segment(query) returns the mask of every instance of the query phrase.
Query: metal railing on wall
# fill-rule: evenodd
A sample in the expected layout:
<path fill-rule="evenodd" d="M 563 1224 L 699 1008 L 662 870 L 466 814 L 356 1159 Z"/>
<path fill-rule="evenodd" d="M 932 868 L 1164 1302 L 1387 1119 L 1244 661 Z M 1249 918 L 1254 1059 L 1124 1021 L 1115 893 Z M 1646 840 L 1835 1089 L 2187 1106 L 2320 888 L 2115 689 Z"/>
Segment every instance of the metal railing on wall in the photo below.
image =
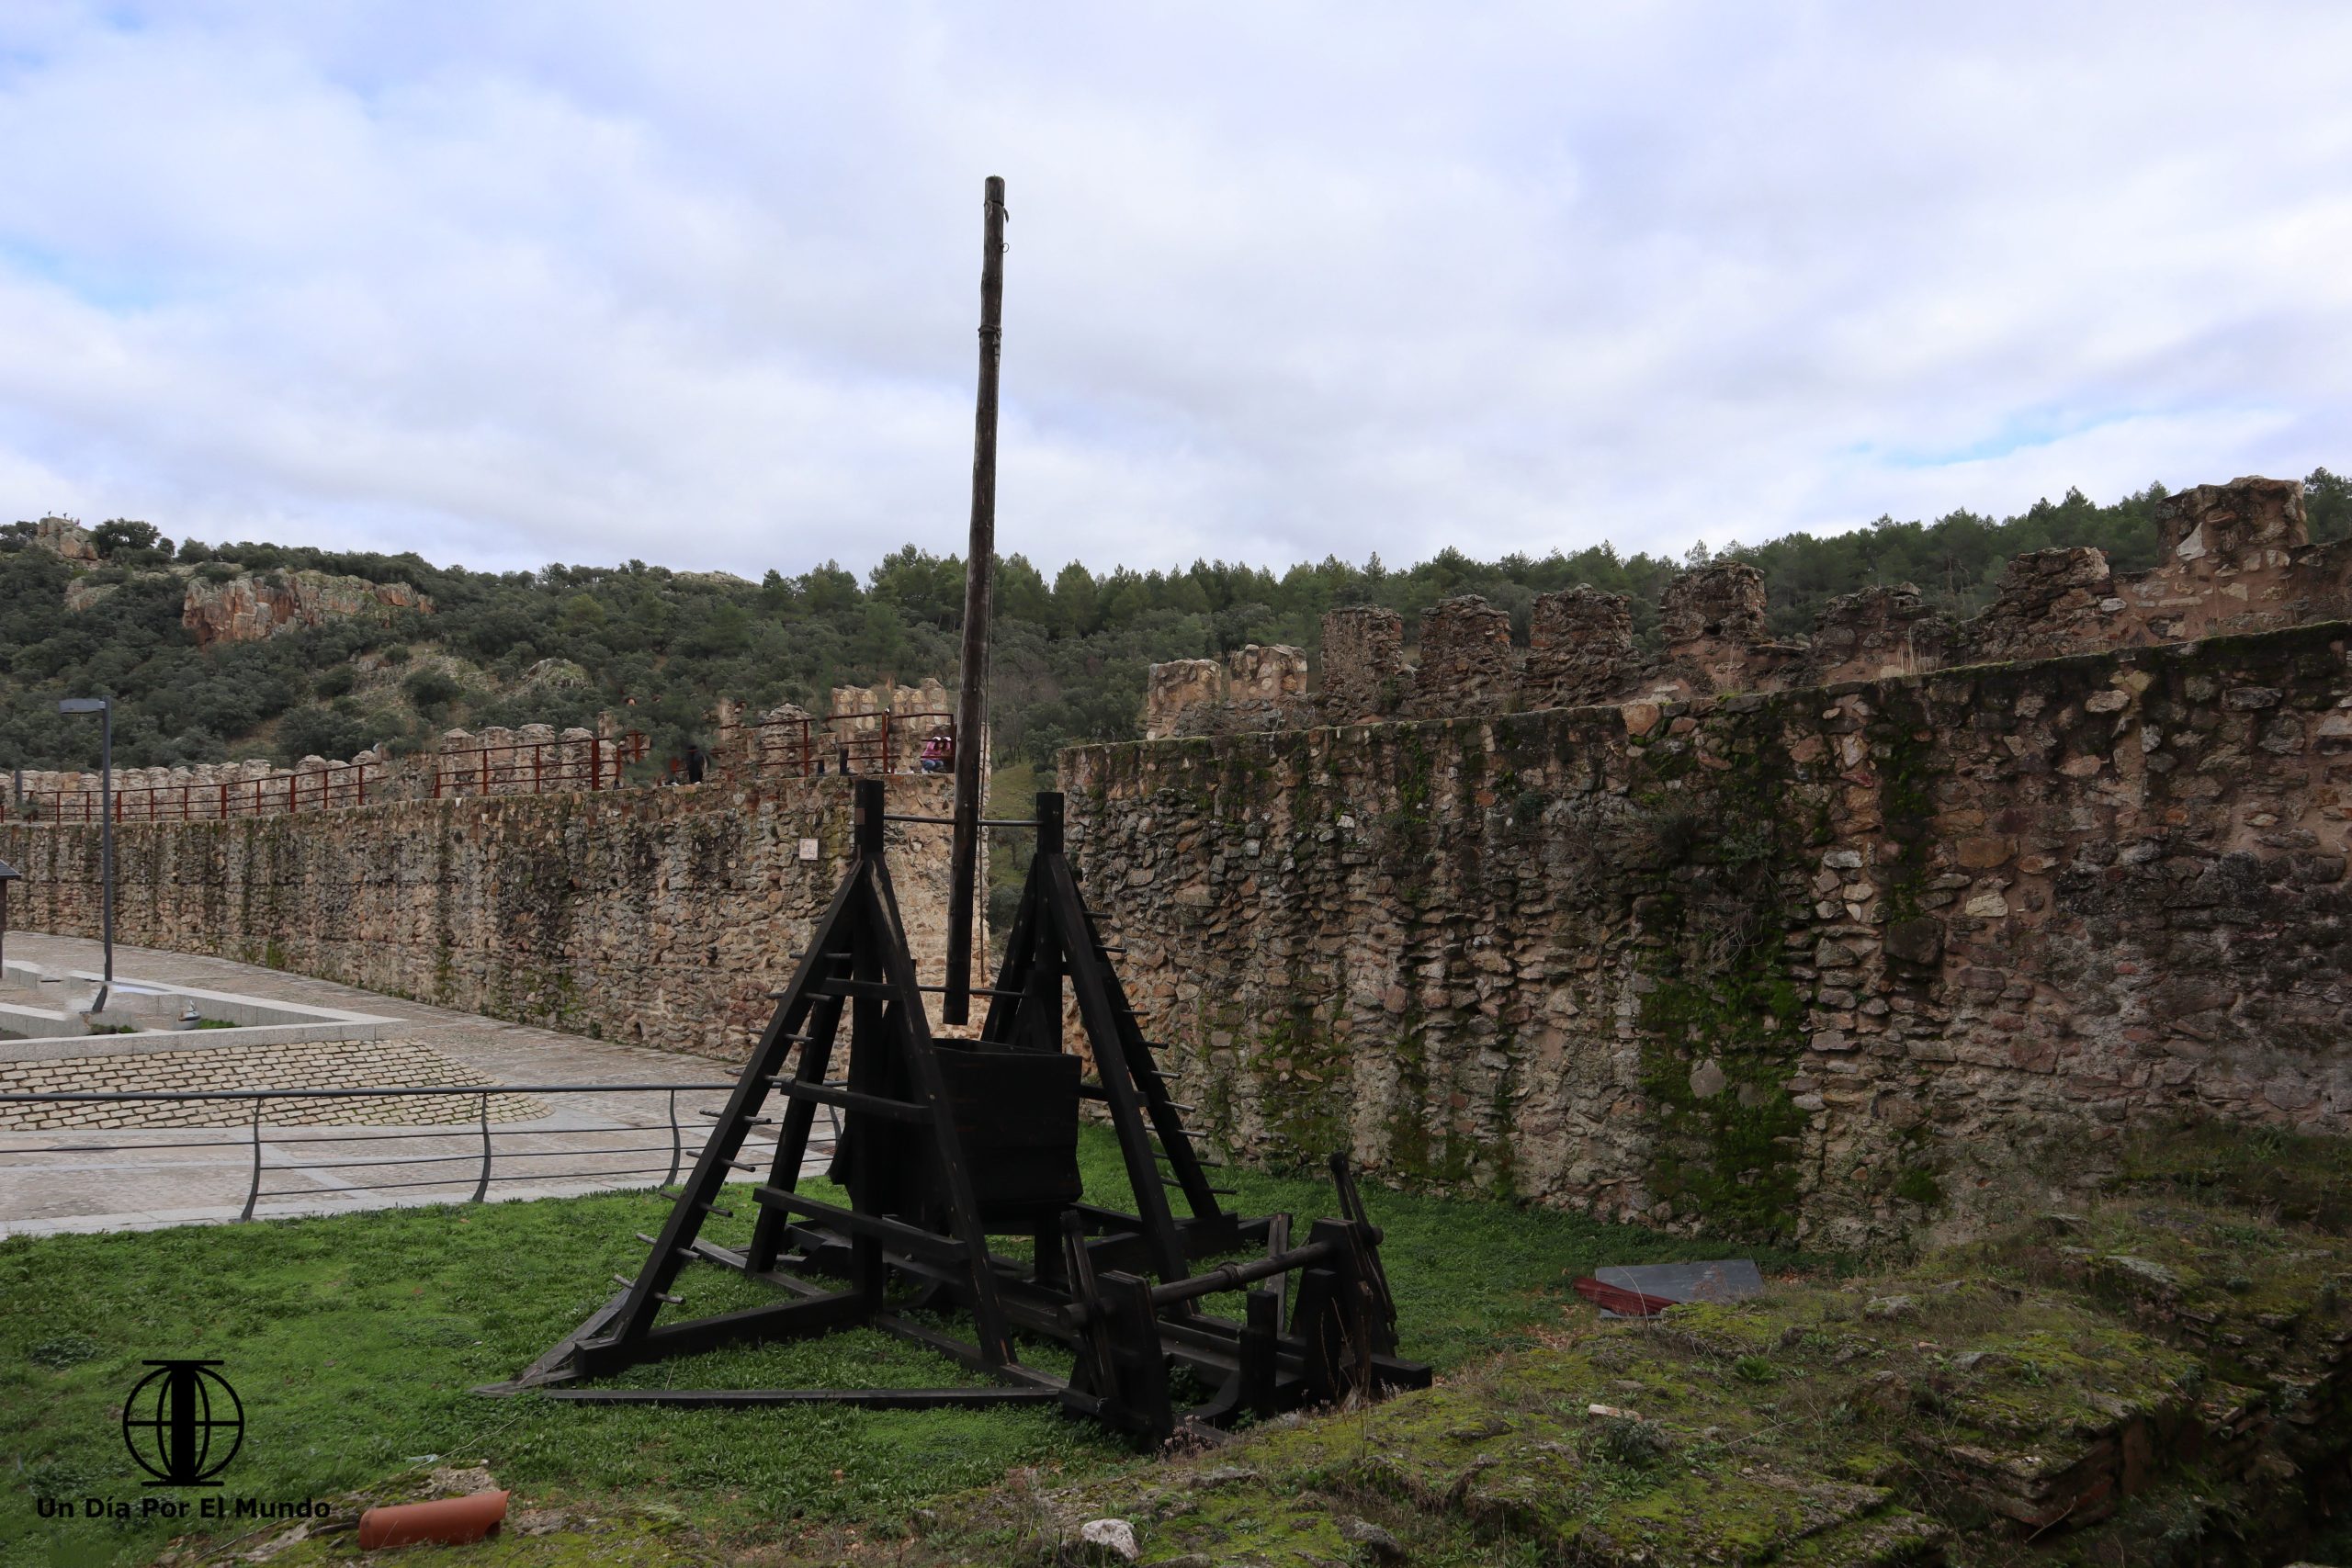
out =
<path fill-rule="evenodd" d="M 831 773 L 869 775 L 923 771 L 925 744 L 937 735 L 953 747 L 956 716 L 944 711 L 919 711 L 900 714 L 883 713 L 780 717 L 724 727 L 719 732 L 721 752 L 756 773 L 778 773 L 808 778 Z"/>
<path fill-rule="evenodd" d="M 591 737 L 580 739 L 512 742 L 441 751 L 419 760 L 433 764 L 432 796 L 477 795 L 531 795 L 617 788 L 626 767 L 643 760 L 649 748 L 646 736 L 633 730 L 616 739 Z"/>
<path fill-rule="evenodd" d="M 227 780 L 117 787 L 112 793 L 112 814 L 115 821 L 211 819 L 280 814 L 368 804 L 371 774 L 380 785 L 380 765 L 337 763 L 322 770 L 297 771 Z M 23 792 L 18 813 L 24 819 L 70 823 L 92 823 L 100 820 L 103 795 L 96 788 L 69 790 L 30 788 Z"/>
<path fill-rule="evenodd" d="M 182 1124 L 15 1129 L 55 1134 L 61 1141 L 101 1131 L 115 1141 L 7 1145 L 8 1156 L 204 1150 L 236 1152 L 249 1160 L 249 1178 L 239 1220 L 251 1220 L 265 1200 L 315 1200 L 364 1192 L 447 1189 L 447 1201 L 485 1201 L 499 1182 L 536 1182 L 548 1186 L 668 1186 L 699 1159 L 713 1125 L 703 1124 L 707 1111 L 681 1119 L 680 1094 L 732 1092 L 735 1083 L 702 1083 L 91 1091 L 0 1094 L 0 1116 L 14 1107 L 152 1105 L 176 1108 L 215 1101 L 234 1111 L 233 1121 L 201 1129 Z M 467 1114 L 427 1126 L 340 1125 L 303 1122 L 271 1124 L 271 1103 L 443 1099 Z M 660 1117 L 544 1126 L 510 1124 L 493 1118 L 493 1103 L 501 1097 L 659 1096 Z M 265 1183 L 270 1174 L 331 1173 L 331 1184 L 275 1190 Z M 838 1114 L 828 1109 L 808 1153 L 827 1154 L 839 1132 Z M 776 1145 L 773 1135 L 764 1144 L 748 1143 L 737 1156 L 756 1168 L 773 1161 Z M 200 1131 L 211 1136 L 156 1141 L 144 1133 Z M 341 1145 L 395 1145 L 397 1152 L 356 1154 Z M 576 1169 L 532 1163 L 568 1159 Z"/>

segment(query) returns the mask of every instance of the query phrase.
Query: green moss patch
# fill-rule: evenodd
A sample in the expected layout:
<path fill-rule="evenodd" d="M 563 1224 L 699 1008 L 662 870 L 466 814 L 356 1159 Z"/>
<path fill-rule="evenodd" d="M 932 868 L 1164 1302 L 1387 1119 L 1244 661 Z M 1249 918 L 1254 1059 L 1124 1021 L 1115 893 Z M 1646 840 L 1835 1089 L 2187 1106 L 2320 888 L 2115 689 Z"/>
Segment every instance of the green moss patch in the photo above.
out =
<path fill-rule="evenodd" d="M 2229 1210 L 2118 1208 L 2023 1226 L 1993 1242 L 1934 1255 L 1897 1273 L 1816 1284 L 1783 1278 L 1753 1301 L 1679 1308 L 1660 1320 L 1605 1324 L 1571 1310 L 1551 1345 L 1455 1370 L 1434 1389 L 1369 1407 L 1278 1421 L 1195 1457 L 1064 1484 L 1003 1488 L 956 1501 L 905 1550 L 907 1562 L 1051 1562 L 1091 1517 L 1129 1520 L 1148 1563 L 1325 1564 L 1382 1561 L 1377 1530 L 1416 1563 L 1558 1563 L 1651 1568 L 1736 1562 L 1830 1564 L 2257 1564 L 2297 1543 L 2312 1503 L 2302 1478 L 2338 1474 L 2352 1449 L 2341 1354 L 2352 1320 L 2327 1287 L 2352 1246 L 2307 1231 L 2282 1232 L 2274 1252 L 2289 1264 L 2223 1317 L 2194 1265 L 2230 1247 L 2241 1222 Z M 2218 1381 L 2250 1333 L 2265 1335 L 2249 1383 Z M 2248 1411 L 2295 1412 L 2266 1428 Z M 2063 1252 L 2049 1245 L 2054 1223 L 2071 1237 Z"/>

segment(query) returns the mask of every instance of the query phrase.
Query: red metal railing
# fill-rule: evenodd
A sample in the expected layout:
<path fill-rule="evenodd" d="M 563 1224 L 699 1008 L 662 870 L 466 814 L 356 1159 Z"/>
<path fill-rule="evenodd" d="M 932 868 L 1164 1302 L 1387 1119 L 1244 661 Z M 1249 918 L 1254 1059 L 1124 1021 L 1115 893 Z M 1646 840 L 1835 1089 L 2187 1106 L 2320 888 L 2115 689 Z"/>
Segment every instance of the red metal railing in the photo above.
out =
<path fill-rule="evenodd" d="M 474 795 L 532 795 L 617 787 L 626 767 L 643 759 L 649 746 L 645 736 L 633 730 L 615 740 L 598 737 L 500 744 L 443 751 L 419 761 L 432 763 L 432 797 Z"/>
<path fill-rule="evenodd" d="M 739 760 L 753 773 L 777 773 L 804 777 L 831 773 L 861 775 L 922 771 L 922 749 L 933 734 L 944 734 L 953 747 L 955 716 L 947 712 L 924 711 L 893 715 L 887 713 L 832 716 L 824 719 L 786 716 L 722 728 L 719 756 L 724 762 Z"/>
<path fill-rule="evenodd" d="M 116 821 L 215 819 L 323 809 L 368 804 L 371 774 L 380 776 L 380 765 L 337 763 L 320 771 L 280 773 L 238 779 L 120 787 L 112 791 L 112 816 Z M 102 818 L 102 795 L 99 790 L 28 789 L 24 793 L 22 816 L 28 820 L 92 824 Z"/>

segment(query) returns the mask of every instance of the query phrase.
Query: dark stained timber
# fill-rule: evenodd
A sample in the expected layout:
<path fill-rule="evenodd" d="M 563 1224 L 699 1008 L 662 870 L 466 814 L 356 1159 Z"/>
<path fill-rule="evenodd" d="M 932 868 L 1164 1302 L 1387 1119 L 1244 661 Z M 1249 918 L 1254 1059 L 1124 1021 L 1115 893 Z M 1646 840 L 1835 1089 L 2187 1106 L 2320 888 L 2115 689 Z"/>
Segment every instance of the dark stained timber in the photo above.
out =
<path fill-rule="evenodd" d="M 1045 1388 L 975 1386 L 920 1389 L 884 1388 L 844 1390 L 553 1388 L 543 1391 L 544 1397 L 582 1404 L 641 1404 L 689 1407 L 746 1407 L 788 1405 L 848 1405 L 876 1409 L 985 1408 L 1060 1404 L 1059 1393 Z"/>

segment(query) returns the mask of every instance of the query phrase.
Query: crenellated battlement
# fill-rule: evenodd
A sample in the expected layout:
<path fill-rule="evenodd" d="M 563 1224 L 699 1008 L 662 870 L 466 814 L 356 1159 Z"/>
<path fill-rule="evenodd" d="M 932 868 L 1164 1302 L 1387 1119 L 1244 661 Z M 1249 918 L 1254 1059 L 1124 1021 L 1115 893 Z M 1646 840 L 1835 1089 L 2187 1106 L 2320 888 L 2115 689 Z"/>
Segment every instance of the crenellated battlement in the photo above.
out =
<path fill-rule="evenodd" d="M 1574 706 L 1599 701 L 1623 685 L 1637 659 L 1627 597 L 1581 586 L 1539 596 L 1532 610 L 1530 640 L 1521 686 L 1534 706 Z"/>
<path fill-rule="evenodd" d="M 2116 575 L 2099 549 L 2079 547 L 2023 553 L 2007 562 L 1992 604 L 1963 622 L 1931 610 L 1911 584 L 1879 587 L 1838 598 L 1822 610 L 1809 637 L 1786 642 L 1770 637 L 1763 575 L 1746 561 L 1722 560 L 1675 577 L 1660 594 L 1658 654 L 1637 652 L 1625 598 L 1582 585 L 1535 598 L 1526 645 L 1513 643 L 1508 612 L 1476 594 L 1441 601 L 1422 617 L 1416 661 L 1408 662 L 1403 618 L 1392 611 L 1361 605 L 1325 615 L 1319 682 L 1309 687 L 1305 656 L 1294 649 L 1240 649 L 1225 660 L 1186 660 L 1153 666 L 1147 700 L 1146 738 L 1501 714 L 1548 708 L 1786 690 L 1991 663 L 2183 642 L 2352 616 L 2352 542 L 2311 546 L 2298 482 L 2249 477 L 2183 491 L 2158 504 L 2162 560 L 2150 571 Z M 1275 688 L 1237 676 L 1238 663 L 1281 656 L 1284 676 Z"/>
<path fill-rule="evenodd" d="M 1305 651 L 1288 645 L 1250 645 L 1229 652 L 1223 660 L 1191 660 L 1155 664 L 1149 671 L 1145 702 L 1146 738 L 1293 728 L 1320 723 L 1319 710 L 1308 694 L 1308 660 Z"/>

